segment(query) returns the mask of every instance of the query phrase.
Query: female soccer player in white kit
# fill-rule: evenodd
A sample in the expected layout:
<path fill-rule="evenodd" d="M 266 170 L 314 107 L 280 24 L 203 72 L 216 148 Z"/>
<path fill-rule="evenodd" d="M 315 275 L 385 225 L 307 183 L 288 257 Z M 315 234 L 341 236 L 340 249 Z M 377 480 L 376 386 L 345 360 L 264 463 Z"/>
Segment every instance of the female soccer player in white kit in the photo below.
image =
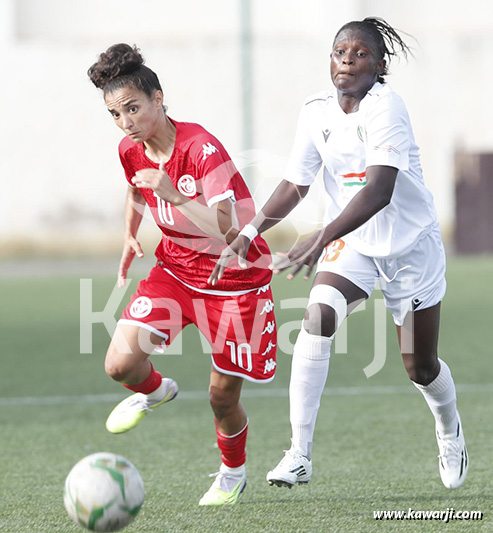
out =
<path fill-rule="evenodd" d="M 357 304 L 370 296 L 378 280 L 395 323 L 404 364 L 410 378 L 423 395 L 435 418 L 441 480 L 447 488 L 457 488 L 464 482 L 468 468 L 468 459 L 462 427 L 456 404 L 456 391 L 449 367 L 437 354 L 441 299 L 445 293 L 445 255 L 432 196 L 424 184 L 418 150 L 405 104 L 384 80 L 388 60 L 399 51 L 405 55 L 409 49 L 394 29 L 381 18 L 368 18 L 347 23 L 336 34 L 331 55 L 331 76 L 334 87 L 308 98 L 302 107 L 293 148 L 284 178 L 260 212 L 229 246 L 210 278 L 212 285 L 220 279 L 229 260 L 235 253 L 242 268 L 252 239 L 284 218 L 306 194 L 321 167 L 328 200 L 324 228 L 307 240 L 298 244 L 272 268 L 277 272 L 296 264 L 290 278 L 307 265 L 306 279 L 317 262 L 317 269 L 302 327 L 294 347 L 290 386 L 290 419 L 292 430 L 292 445 L 278 465 L 266 475 L 269 484 L 290 487 L 296 483 L 308 483 L 312 472 L 311 455 L 315 423 L 328 371 L 332 340 L 337 327 Z"/>

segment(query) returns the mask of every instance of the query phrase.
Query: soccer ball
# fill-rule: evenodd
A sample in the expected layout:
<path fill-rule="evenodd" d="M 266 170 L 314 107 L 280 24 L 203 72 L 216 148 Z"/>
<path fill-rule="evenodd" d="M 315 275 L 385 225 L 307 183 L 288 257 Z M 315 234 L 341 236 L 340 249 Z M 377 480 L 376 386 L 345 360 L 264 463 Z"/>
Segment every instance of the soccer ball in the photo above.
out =
<path fill-rule="evenodd" d="M 143 482 L 139 473 L 135 466 L 122 456 L 111 453 L 100 452 L 90 455 L 79 461 L 72 469 L 66 478 L 64 490 L 64 503 L 69 516 L 77 523 L 92 531 L 116 531 L 123 528 L 133 521 L 143 504 L 144 498 L 144 489 Z"/>

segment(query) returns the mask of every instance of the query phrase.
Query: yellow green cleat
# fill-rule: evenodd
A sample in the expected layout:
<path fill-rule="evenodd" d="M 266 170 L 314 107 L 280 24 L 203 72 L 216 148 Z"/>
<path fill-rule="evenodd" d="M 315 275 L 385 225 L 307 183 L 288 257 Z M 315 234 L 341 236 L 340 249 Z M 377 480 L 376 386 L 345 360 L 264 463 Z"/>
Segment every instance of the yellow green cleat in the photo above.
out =
<path fill-rule="evenodd" d="M 147 414 L 161 405 L 174 399 L 178 393 L 178 385 L 174 380 L 167 378 L 163 378 L 162 383 L 164 390 L 164 397 L 160 400 L 156 400 L 150 399 L 147 395 L 140 393 L 133 394 L 119 403 L 111 412 L 106 422 L 106 427 L 109 432 L 116 434 L 124 433 L 136 427 Z"/>
<path fill-rule="evenodd" d="M 244 465 L 241 471 L 233 474 L 223 463 L 219 472 L 215 474 L 216 478 L 210 489 L 206 492 L 199 502 L 199 505 L 204 506 L 208 505 L 212 506 L 227 505 L 233 505 L 238 501 L 239 497 L 245 488 L 247 479 Z"/>

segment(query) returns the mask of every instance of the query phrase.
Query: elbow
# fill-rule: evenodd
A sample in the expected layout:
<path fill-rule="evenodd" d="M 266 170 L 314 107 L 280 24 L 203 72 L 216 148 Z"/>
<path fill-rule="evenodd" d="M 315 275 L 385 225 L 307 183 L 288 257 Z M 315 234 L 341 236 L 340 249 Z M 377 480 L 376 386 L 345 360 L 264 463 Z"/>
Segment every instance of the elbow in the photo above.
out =
<path fill-rule="evenodd" d="M 381 196 L 379 204 L 379 209 L 383 209 L 384 208 L 388 205 L 390 204 L 392 197 L 392 193 L 383 195 Z"/>
<path fill-rule="evenodd" d="M 373 206 L 373 211 L 376 213 L 390 204 L 392 197 L 393 190 L 386 190 L 378 189 L 375 187 L 368 187 L 368 191 L 365 191 L 368 195 L 369 204 Z"/>
<path fill-rule="evenodd" d="M 367 183 L 364 189 L 365 189 L 371 204 L 375 206 L 376 210 L 378 211 L 390 204 L 395 186 L 397 177 L 398 170 L 397 168 L 381 166 L 372 166 L 367 169 Z"/>
<path fill-rule="evenodd" d="M 295 185 L 296 192 L 299 197 L 300 200 L 305 198 L 310 188 L 311 187 L 307 186 Z"/>
<path fill-rule="evenodd" d="M 138 188 L 134 187 L 135 188 L 129 187 L 128 190 L 128 196 L 132 201 L 140 203 L 146 202 L 143 196 L 141 191 Z"/>
<path fill-rule="evenodd" d="M 381 195 L 373 196 L 367 204 L 367 212 L 371 218 L 381 211 L 387 206 L 389 205 L 391 200 L 391 196 Z"/>

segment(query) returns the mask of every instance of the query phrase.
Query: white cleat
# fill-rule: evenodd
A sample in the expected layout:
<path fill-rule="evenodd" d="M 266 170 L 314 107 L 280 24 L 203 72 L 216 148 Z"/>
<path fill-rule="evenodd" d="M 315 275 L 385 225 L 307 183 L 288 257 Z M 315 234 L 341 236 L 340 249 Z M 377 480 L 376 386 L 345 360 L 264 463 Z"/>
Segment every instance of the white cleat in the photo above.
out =
<path fill-rule="evenodd" d="M 279 487 L 285 486 L 291 489 L 294 484 L 307 484 L 310 480 L 312 472 L 312 463 L 307 457 L 288 450 L 289 451 L 285 451 L 285 456 L 273 470 L 268 472 L 266 477 L 267 481 L 271 486 L 275 485 Z"/>
<path fill-rule="evenodd" d="M 464 482 L 467 475 L 469 464 L 469 460 L 462 428 L 462 424 L 459 416 L 457 413 L 458 421 L 457 432 L 455 436 L 451 438 L 443 439 L 436 433 L 439 450 L 439 470 L 442 481 L 446 488 L 453 489 L 460 487 Z"/>

